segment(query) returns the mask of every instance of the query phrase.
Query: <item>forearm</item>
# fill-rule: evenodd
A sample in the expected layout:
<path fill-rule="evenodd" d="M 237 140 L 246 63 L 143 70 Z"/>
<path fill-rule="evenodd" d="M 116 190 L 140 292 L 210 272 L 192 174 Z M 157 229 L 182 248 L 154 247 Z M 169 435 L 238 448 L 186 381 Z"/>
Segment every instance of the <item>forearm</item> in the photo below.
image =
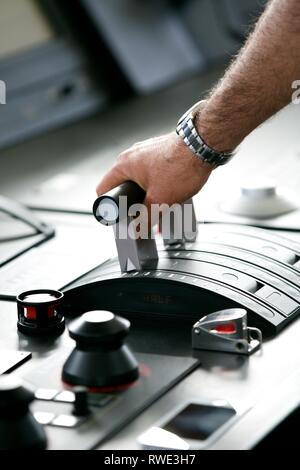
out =
<path fill-rule="evenodd" d="M 196 124 L 200 134 L 208 145 L 220 151 L 230 151 L 239 145 L 245 137 L 264 121 L 277 112 L 291 101 L 292 91 L 292 82 L 300 78 L 300 0 L 272 0 L 236 59 L 229 68 L 224 77 L 210 95 L 206 105 L 199 115 Z"/>

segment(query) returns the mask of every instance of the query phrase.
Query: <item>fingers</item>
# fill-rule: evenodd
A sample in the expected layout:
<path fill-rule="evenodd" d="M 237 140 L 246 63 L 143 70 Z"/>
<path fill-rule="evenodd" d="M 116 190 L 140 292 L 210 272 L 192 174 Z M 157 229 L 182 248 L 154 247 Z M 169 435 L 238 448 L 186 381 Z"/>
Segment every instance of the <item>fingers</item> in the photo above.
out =
<path fill-rule="evenodd" d="M 104 176 L 97 186 L 96 190 L 98 195 L 98 196 L 102 195 L 106 193 L 112 189 L 127 181 L 127 178 L 125 174 L 116 166 L 115 166 Z"/>
<path fill-rule="evenodd" d="M 151 191 L 148 191 L 145 198 L 144 203 L 145 207 L 146 205 L 147 213 L 147 219 L 146 223 L 147 221 L 148 227 L 149 232 L 153 226 L 158 224 L 159 223 L 160 215 L 160 205 L 154 197 L 152 196 Z"/>

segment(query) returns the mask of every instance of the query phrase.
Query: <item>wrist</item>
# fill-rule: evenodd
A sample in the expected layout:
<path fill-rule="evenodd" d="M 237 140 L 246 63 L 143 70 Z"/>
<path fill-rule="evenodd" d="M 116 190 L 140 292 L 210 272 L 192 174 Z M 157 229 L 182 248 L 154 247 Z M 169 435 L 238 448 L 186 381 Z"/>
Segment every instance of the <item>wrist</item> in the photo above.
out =
<path fill-rule="evenodd" d="M 214 167 L 210 164 L 196 157 L 192 150 L 188 147 L 182 139 L 176 132 L 172 132 L 172 136 L 175 142 L 175 153 L 180 154 L 182 158 L 186 163 L 188 165 L 194 169 L 195 173 L 199 172 L 202 175 L 203 171 L 209 174 L 214 170 Z"/>
<path fill-rule="evenodd" d="M 203 105 L 199 109 L 195 117 L 195 127 L 207 145 L 216 151 L 222 153 L 233 153 L 243 140 L 244 136 L 240 135 L 239 129 L 233 129 L 230 125 L 229 119 L 224 119 L 223 112 L 222 114 L 217 111 L 215 106 L 209 100 L 203 102 Z"/>
<path fill-rule="evenodd" d="M 199 160 L 209 164 L 214 168 L 227 163 L 230 161 L 234 154 L 232 151 L 228 152 L 220 151 L 208 144 L 207 142 L 200 133 L 196 126 L 196 119 L 198 113 L 198 122 L 202 121 L 202 112 L 206 104 L 206 101 L 200 101 L 192 106 L 179 120 L 176 128 L 176 132 L 181 138 L 185 144 Z"/>

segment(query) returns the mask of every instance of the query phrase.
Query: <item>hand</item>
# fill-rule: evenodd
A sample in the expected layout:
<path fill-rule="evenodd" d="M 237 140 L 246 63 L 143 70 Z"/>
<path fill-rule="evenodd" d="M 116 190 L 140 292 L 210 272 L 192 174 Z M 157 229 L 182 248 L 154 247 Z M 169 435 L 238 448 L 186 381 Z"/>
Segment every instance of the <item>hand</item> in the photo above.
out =
<path fill-rule="evenodd" d="M 144 202 L 149 212 L 151 204 L 160 204 L 164 203 L 170 205 L 183 202 L 195 195 L 204 186 L 212 171 L 212 166 L 199 160 L 176 133 L 173 132 L 162 136 L 137 143 L 127 150 L 121 153 L 113 167 L 103 178 L 97 186 L 97 192 L 99 196 L 105 193 L 126 181 L 134 181 L 146 191 L 146 197 Z"/>

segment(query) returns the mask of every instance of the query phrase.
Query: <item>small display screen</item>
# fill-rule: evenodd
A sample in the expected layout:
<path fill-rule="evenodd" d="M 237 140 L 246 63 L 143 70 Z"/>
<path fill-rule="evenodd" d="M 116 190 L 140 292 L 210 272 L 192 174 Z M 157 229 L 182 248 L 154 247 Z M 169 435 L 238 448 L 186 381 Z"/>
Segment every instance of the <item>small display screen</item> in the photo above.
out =
<path fill-rule="evenodd" d="M 1 0 L 0 29 L 0 59 L 31 47 L 36 46 L 51 39 L 55 36 L 55 32 L 42 10 L 37 1 L 33 0 Z"/>
<path fill-rule="evenodd" d="M 183 439 L 189 439 L 201 441 L 205 441 L 207 439 L 234 416 L 236 415 L 236 411 L 232 408 L 219 406 L 196 404 L 190 404 L 186 407 L 174 417 L 165 425 L 164 424 L 163 429 L 174 434 Z"/>

